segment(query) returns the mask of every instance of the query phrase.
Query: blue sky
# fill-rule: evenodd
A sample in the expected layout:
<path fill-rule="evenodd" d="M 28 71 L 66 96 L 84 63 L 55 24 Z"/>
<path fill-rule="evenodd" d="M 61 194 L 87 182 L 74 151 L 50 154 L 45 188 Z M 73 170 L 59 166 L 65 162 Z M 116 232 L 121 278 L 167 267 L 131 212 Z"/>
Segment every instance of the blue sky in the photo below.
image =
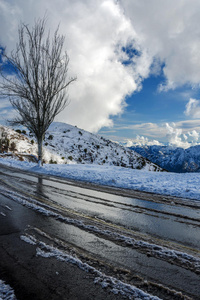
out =
<path fill-rule="evenodd" d="M 189 131 L 186 123 L 184 127 L 182 122 L 189 120 L 185 113 L 186 106 L 190 98 L 199 98 L 199 88 L 193 88 L 189 85 L 185 85 L 174 90 L 164 91 L 159 91 L 159 85 L 162 84 L 165 79 L 163 74 L 156 76 L 151 76 L 143 81 L 141 90 L 134 93 L 126 99 L 127 106 L 122 114 L 119 116 L 112 117 L 114 125 L 112 128 L 102 128 L 99 133 L 107 136 L 119 141 L 129 139 L 137 141 L 136 136 L 142 136 L 150 140 L 157 140 L 166 145 L 169 141 L 167 133 L 161 134 L 154 130 L 148 131 L 144 128 L 144 124 L 148 123 L 155 124 L 161 127 L 166 128 L 166 122 L 173 125 L 181 121 L 183 131 L 186 133 Z M 190 142 L 192 141 L 190 137 Z"/>
<path fill-rule="evenodd" d="M 53 33 L 59 22 L 60 26 L 60 33 L 66 36 L 66 49 L 70 58 L 69 75 L 77 76 L 77 80 L 69 89 L 70 104 L 56 119 L 105 136 L 115 141 L 126 143 L 130 145 L 135 143 L 144 144 L 150 144 L 169 143 L 176 146 L 186 147 L 200 143 L 200 95 L 199 91 L 200 83 L 200 0 L 183 0 L 179 1 L 169 0 L 162 1 L 158 0 L 85 0 L 60 0 L 56 1 L 52 0 L 31 1 L 21 0 L 15 1 L 0 0 L 0 47 L 6 47 L 8 53 L 16 47 L 18 24 L 22 21 L 32 26 L 38 17 L 42 17 L 46 14 L 48 18 L 47 26 Z M 13 116 L 7 99 L 0 99 L 0 123 Z"/>

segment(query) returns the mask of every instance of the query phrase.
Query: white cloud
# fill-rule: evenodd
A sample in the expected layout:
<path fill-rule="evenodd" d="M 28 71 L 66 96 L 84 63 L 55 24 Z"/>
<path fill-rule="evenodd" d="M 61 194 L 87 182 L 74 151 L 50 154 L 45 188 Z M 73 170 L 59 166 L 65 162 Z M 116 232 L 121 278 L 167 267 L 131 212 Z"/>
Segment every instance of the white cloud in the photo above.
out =
<path fill-rule="evenodd" d="M 186 142 L 188 138 L 186 134 L 183 134 L 183 137 Z"/>
<path fill-rule="evenodd" d="M 166 83 L 161 86 L 161 89 L 167 89 L 176 87 L 188 83 L 194 85 L 199 85 L 200 81 L 200 21 L 199 17 L 200 5 L 200 0 L 183 0 L 179 1 L 169 0 L 165 1 L 155 0 L 148 1 L 138 0 L 120 0 L 121 3 L 125 10 L 125 14 L 131 19 L 134 28 L 140 40 L 141 47 L 147 50 L 150 56 L 158 58 L 161 62 L 165 64 L 164 70 L 164 74 L 166 77 Z"/>
<path fill-rule="evenodd" d="M 199 136 L 200 128 L 200 122 L 197 123 L 196 120 L 188 121 L 184 121 L 173 123 L 165 123 L 161 124 L 151 123 L 146 123 L 138 124 L 127 127 L 127 129 L 133 129 L 133 136 L 137 131 L 141 134 L 136 136 L 136 138 L 124 139 L 124 141 L 128 147 L 135 145 L 163 145 L 163 143 L 168 144 L 175 147 L 179 147 L 186 148 L 200 144 Z M 162 140 L 162 143 L 158 141 L 158 140 Z"/>
<path fill-rule="evenodd" d="M 142 136 L 144 135 L 150 137 L 151 139 L 165 137 L 166 135 L 166 130 L 165 126 L 159 124 L 153 123 L 142 123 L 140 124 L 131 125 L 123 127 L 122 127 L 119 129 L 128 130 L 126 129 L 131 130 L 135 133 L 134 134 Z"/>
<path fill-rule="evenodd" d="M 191 138 L 192 136 L 192 139 L 195 141 L 193 142 L 197 142 L 199 138 L 199 133 L 195 130 L 191 131 L 193 132 L 188 132 L 188 134 Z"/>
<path fill-rule="evenodd" d="M 156 140 L 150 140 L 146 137 L 137 135 L 136 138 L 132 139 L 127 139 L 126 142 L 126 147 L 129 147 L 137 145 L 138 146 L 142 146 L 147 145 L 149 146 L 154 145 L 158 145 L 162 146 L 163 144 Z"/>
<path fill-rule="evenodd" d="M 182 128 L 183 133 L 187 133 L 188 131 L 197 130 L 195 131 L 200 132 L 200 121 L 198 120 L 186 120 L 182 121 L 176 122 L 176 126 L 179 128 Z"/>
<path fill-rule="evenodd" d="M 60 23 L 60 32 L 66 35 L 66 47 L 68 51 L 70 59 L 70 73 L 77 76 L 77 81 L 69 87 L 70 104 L 57 118 L 57 120 L 73 124 L 91 131 L 96 131 L 104 126 L 111 126 L 112 122 L 109 116 L 120 114 L 123 110 L 125 105 L 125 97 L 138 89 L 142 78 L 148 75 L 149 68 L 145 52 L 138 60 L 132 69 L 129 65 L 124 65 L 121 60 L 124 53 L 121 48 L 134 43 L 135 33 L 130 21 L 125 17 L 119 5 L 113 0 L 90 0 L 84 1 L 77 0 L 73 1 L 65 0 L 53 1 L 45 0 L 30 2 L 31 1 L 19 0 L 17 3 L 13 0 L 8 3 L 6 1 L 0 0 L 0 4 L 3 8 L 0 12 L 0 43 L 7 46 L 9 50 L 15 47 L 17 32 L 17 23 L 21 19 L 31 25 L 36 17 L 43 16 L 47 10 L 48 21 L 47 24 L 51 29 L 55 29 L 58 23 Z"/>
<path fill-rule="evenodd" d="M 102 126 L 112 126 L 111 116 L 122 113 L 126 105 L 125 97 L 140 89 L 142 80 L 148 77 L 150 73 L 159 74 L 162 64 L 164 64 L 164 74 L 167 81 L 160 86 L 160 90 L 165 90 L 186 84 L 199 85 L 200 81 L 200 20 L 199 16 L 200 6 L 200 0 L 183 0 L 179 1 L 169 0 L 165 1 L 155 0 L 148 1 L 140 0 L 76 0 L 72 1 L 68 0 L 43 0 L 39 1 L 13 0 L 8 1 L 0 0 L 0 45 L 5 45 L 9 51 L 15 47 L 17 35 L 17 29 L 20 19 L 31 26 L 36 18 L 43 17 L 47 12 L 48 20 L 47 24 L 53 31 L 60 22 L 60 30 L 66 37 L 66 45 L 70 58 L 70 74 L 77 75 L 77 81 L 69 89 L 71 104 L 58 116 L 57 120 L 73 124 L 91 131 L 98 131 Z M 122 51 L 122 47 L 132 47 L 134 46 L 140 54 L 131 58 L 126 51 Z M 132 59 L 133 64 L 123 65 L 122 61 Z M 153 134 L 153 129 L 149 128 L 153 138 L 160 129 L 155 127 L 156 134 Z M 161 137 L 165 129 L 161 128 Z"/>
<path fill-rule="evenodd" d="M 181 129 L 183 128 L 178 128 L 178 123 L 172 123 L 171 125 L 167 123 L 166 124 L 166 128 L 167 132 L 166 137 L 168 141 L 169 144 L 173 146 L 178 147 L 186 148 L 200 144 L 199 138 L 199 134 L 196 130 L 188 131 Z M 184 134 L 183 132 L 184 130 Z"/>
<path fill-rule="evenodd" d="M 182 129 L 176 128 L 175 124 L 173 123 L 171 127 L 167 122 L 166 124 L 166 128 L 167 132 L 166 136 L 168 140 L 169 144 L 174 146 L 181 147 L 185 148 L 187 143 L 188 142 L 183 142 L 181 137 L 182 133 Z"/>
<path fill-rule="evenodd" d="M 193 118 L 200 118 L 200 100 L 195 100 L 197 99 L 190 98 L 189 102 L 186 105 L 185 115 L 188 116 L 192 117 Z"/>

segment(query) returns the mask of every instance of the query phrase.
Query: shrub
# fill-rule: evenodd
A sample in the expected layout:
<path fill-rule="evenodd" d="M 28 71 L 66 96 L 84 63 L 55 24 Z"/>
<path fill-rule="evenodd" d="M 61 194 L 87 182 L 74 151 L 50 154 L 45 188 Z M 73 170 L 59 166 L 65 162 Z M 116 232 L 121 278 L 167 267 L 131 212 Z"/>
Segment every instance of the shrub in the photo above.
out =
<path fill-rule="evenodd" d="M 25 134 L 26 136 L 26 131 L 24 130 L 22 130 L 22 134 Z"/>
<path fill-rule="evenodd" d="M 15 142 L 11 142 L 10 149 L 10 151 L 14 152 L 16 149 L 16 143 Z"/>
<path fill-rule="evenodd" d="M 53 140 L 53 135 L 49 135 L 48 139 L 51 140 Z"/>
<path fill-rule="evenodd" d="M 73 159 L 73 157 L 72 156 L 68 156 L 68 159 L 72 161 Z"/>
<path fill-rule="evenodd" d="M 0 152 L 3 153 L 4 152 L 8 152 L 10 141 L 7 137 L 8 136 L 4 136 L 1 140 L 0 138 Z"/>
<path fill-rule="evenodd" d="M 32 146 L 34 144 L 34 140 L 32 138 L 31 142 Z M 48 143 L 47 142 L 47 144 L 48 144 Z"/>
<path fill-rule="evenodd" d="M 20 134 L 22 133 L 20 129 L 16 129 L 15 131 Z"/>
<path fill-rule="evenodd" d="M 8 138 L 4 138 L 1 142 L 2 150 L 2 152 L 8 152 L 10 143 L 10 140 Z"/>
<path fill-rule="evenodd" d="M 49 162 L 49 164 L 57 164 L 57 162 L 52 160 L 52 158 Z"/>

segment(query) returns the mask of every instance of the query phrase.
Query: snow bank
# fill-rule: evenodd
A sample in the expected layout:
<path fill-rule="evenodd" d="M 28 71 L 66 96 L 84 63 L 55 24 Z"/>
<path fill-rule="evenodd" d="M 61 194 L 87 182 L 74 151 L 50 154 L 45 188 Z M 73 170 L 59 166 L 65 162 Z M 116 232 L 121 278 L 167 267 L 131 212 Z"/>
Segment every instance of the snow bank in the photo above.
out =
<path fill-rule="evenodd" d="M 0 280 L 0 299 L 5 300 L 16 300 L 17 298 L 15 296 L 14 292 L 10 286 L 6 284 L 5 283 L 4 281 Z"/>
<path fill-rule="evenodd" d="M 162 172 L 153 172 L 141 170 L 130 169 L 121 167 L 100 165 L 76 164 L 58 165 L 47 164 L 42 167 L 39 167 L 33 163 L 15 161 L 11 159 L 0 159 L 0 163 L 10 166 L 15 167 L 37 173 L 60 176 L 60 177 L 77 180 L 89 182 L 97 184 L 143 191 L 156 193 L 165 195 L 169 195 L 200 200 L 200 173 L 186 173 L 182 174 Z"/>
<path fill-rule="evenodd" d="M 106 275 L 88 264 L 83 262 L 78 258 L 68 254 L 60 250 L 41 241 L 40 241 L 36 250 L 36 255 L 46 258 L 50 258 L 53 257 L 60 261 L 78 266 L 82 270 L 88 273 L 92 273 L 95 277 L 93 282 L 100 285 L 104 288 L 109 287 L 111 292 L 115 294 L 120 294 L 130 299 L 159 300 L 160 298 L 151 295 L 132 285 L 123 282 L 113 277 Z M 21 236 L 22 240 L 27 241 L 34 239 L 35 238 L 31 236 L 27 237 Z"/>

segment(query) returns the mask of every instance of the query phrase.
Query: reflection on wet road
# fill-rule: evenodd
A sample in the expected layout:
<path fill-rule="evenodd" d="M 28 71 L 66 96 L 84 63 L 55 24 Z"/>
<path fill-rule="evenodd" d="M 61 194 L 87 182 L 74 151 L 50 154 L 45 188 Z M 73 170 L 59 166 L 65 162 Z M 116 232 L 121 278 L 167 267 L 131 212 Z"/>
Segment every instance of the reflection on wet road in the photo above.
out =
<path fill-rule="evenodd" d="M 130 229 L 148 234 L 158 238 L 174 241 L 182 244 L 200 249 L 200 206 L 193 208 L 179 205 L 160 203 L 132 198 L 124 197 L 73 186 L 61 180 L 57 182 L 42 177 L 41 175 L 37 177 L 24 174 L 14 174 L 8 170 L 4 174 L 0 174 L 0 179 L 9 180 L 9 183 L 23 191 L 32 195 L 36 195 L 54 203 L 60 204 L 63 208 L 70 209 L 83 214 L 88 215 L 94 218 L 104 220 L 124 227 Z"/>
<path fill-rule="evenodd" d="M 11 231 L 16 232 L 26 230 L 26 232 L 34 233 L 39 239 L 46 234 L 55 242 L 62 241 L 71 247 L 75 247 L 78 251 L 83 251 L 85 256 L 91 255 L 109 265 L 126 269 L 139 275 L 144 280 L 154 281 L 170 288 L 179 290 L 189 295 L 196 297 L 200 294 L 199 280 L 200 268 L 200 228 L 200 203 L 190 200 L 183 200 L 183 206 L 180 201 L 175 205 L 173 201 L 165 201 L 164 197 L 157 201 L 152 200 L 150 196 L 142 199 L 134 197 L 121 196 L 116 193 L 110 193 L 84 188 L 84 184 L 79 186 L 61 179 L 51 178 L 40 175 L 32 175 L 2 167 L 0 174 L 0 181 L 6 188 L 13 189 L 13 194 L 1 191 L 1 203 L 2 213 L 6 216 L 1 234 L 6 234 Z M 189 255 L 183 254 L 180 260 L 176 251 L 189 251 Z M 165 249 L 166 245 L 175 246 L 173 250 Z M 196 254 L 196 259 L 191 258 L 190 253 Z M 40 206 L 47 211 L 41 214 Z M 136 242 L 135 237 L 143 239 Z M 77 220 L 71 219 L 73 215 Z"/>

